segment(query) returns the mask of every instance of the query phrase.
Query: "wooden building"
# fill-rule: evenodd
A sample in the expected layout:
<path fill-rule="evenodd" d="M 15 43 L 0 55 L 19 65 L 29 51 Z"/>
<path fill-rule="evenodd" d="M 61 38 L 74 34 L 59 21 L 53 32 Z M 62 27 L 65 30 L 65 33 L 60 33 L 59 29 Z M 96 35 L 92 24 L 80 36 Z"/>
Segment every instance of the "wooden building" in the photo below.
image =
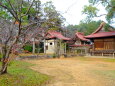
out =
<path fill-rule="evenodd" d="M 70 45 L 70 52 L 74 54 L 78 54 L 76 55 L 81 54 L 83 55 L 84 53 L 84 55 L 88 53 L 89 52 L 90 44 L 91 43 L 89 39 L 85 38 L 83 33 L 79 32 L 76 32 L 75 36 L 71 39 L 74 41 L 73 44 Z"/>
<path fill-rule="evenodd" d="M 57 53 L 61 55 L 66 53 L 66 41 L 69 41 L 71 39 L 66 37 L 65 37 L 60 33 L 62 32 L 59 32 L 51 30 L 52 31 L 48 31 L 45 37 L 44 46 L 44 53 L 51 54 L 57 54 Z"/>
<path fill-rule="evenodd" d="M 97 30 L 90 35 L 84 37 L 88 39 L 89 39 L 93 42 L 93 46 L 90 52 L 91 52 L 92 55 L 103 55 L 101 56 L 108 55 L 113 55 L 114 57 L 115 51 L 115 31 L 106 32 L 102 30 L 104 25 L 103 23 L 102 23 Z"/>

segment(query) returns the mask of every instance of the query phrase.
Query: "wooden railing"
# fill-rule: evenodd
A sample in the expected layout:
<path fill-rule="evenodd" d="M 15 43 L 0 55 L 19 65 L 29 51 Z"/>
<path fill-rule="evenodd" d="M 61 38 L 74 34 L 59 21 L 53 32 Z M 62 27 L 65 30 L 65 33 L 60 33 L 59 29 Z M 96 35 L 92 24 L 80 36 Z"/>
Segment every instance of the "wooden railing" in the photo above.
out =
<path fill-rule="evenodd" d="M 115 50 L 92 50 L 90 51 L 91 55 L 99 55 L 103 56 L 108 55 L 113 55 L 111 56 L 115 57 Z"/>

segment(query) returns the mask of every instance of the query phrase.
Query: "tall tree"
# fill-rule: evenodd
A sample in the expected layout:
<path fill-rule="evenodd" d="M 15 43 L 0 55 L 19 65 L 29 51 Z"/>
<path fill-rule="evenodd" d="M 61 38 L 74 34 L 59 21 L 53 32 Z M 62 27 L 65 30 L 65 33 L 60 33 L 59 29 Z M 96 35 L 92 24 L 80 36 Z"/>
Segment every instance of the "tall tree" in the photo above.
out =
<path fill-rule="evenodd" d="M 42 24 L 44 25 L 43 26 L 47 27 L 46 28 L 58 30 L 61 28 L 64 20 L 63 16 L 57 11 L 55 7 L 51 1 L 47 2 L 46 2 L 43 7 L 43 12 L 44 18 L 46 22 Z"/>
<path fill-rule="evenodd" d="M 2 68 L 0 72 L 2 74 L 7 73 L 7 68 L 9 61 L 11 57 L 9 56 L 12 50 L 12 49 L 16 49 L 14 48 L 16 44 L 18 44 L 19 41 L 23 40 L 23 38 L 22 40 L 23 36 L 28 37 L 22 34 L 24 34 L 25 33 L 29 31 L 27 30 L 32 30 L 28 27 L 31 26 L 32 26 L 32 27 L 40 22 L 35 21 L 35 22 L 29 24 L 28 22 L 26 26 L 24 25 L 26 24 L 22 24 L 28 21 L 28 14 L 32 13 L 30 12 L 34 13 L 35 12 L 33 4 L 34 4 L 35 0 L 27 0 L 30 2 L 28 2 L 25 0 L 0 0 L 0 6 L 3 11 L 6 12 L 7 15 L 10 16 L 10 18 L 12 19 L 8 20 L 9 17 L 7 19 L 7 16 L 5 16 L 3 17 L 7 20 L 2 19 L 4 20 L 0 19 L 1 21 L 1 26 L 3 24 L 1 27 L 0 36 L 1 36 L 0 39 L 0 44 L 2 44 L 2 52 L 3 56 L 2 61 Z M 5 23 L 6 21 L 6 24 L 5 24 L 2 23 Z M 27 36 L 29 37 L 30 36 L 32 35 Z M 22 37 L 21 39 L 19 38 Z"/>
<path fill-rule="evenodd" d="M 83 13 L 86 14 L 87 14 L 87 18 L 89 19 L 95 17 L 99 17 L 105 15 L 106 15 L 106 18 L 109 23 L 114 23 L 115 21 L 114 22 L 115 16 L 115 0 L 89 0 L 89 4 L 91 5 L 87 6 L 84 6 Z M 104 8 L 105 7 L 106 12 L 107 10 L 107 14 L 105 14 L 97 15 L 97 14 L 99 10 L 98 5 L 100 5 L 101 4 Z"/>
<path fill-rule="evenodd" d="M 85 5 L 83 10 L 82 13 L 87 15 L 86 20 L 85 18 L 85 22 L 88 22 L 93 21 L 91 20 L 98 15 L 96 14 L 100 11 L 95 7 L 91 6 L 93 5 L 86 6 L 88 5 Z"/>

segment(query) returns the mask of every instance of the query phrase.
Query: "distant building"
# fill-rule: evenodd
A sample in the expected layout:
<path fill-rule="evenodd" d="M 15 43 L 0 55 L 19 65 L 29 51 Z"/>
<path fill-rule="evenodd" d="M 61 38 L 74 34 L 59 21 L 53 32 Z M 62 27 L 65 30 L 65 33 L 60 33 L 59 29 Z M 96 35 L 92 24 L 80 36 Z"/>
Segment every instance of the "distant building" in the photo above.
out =
<path fill-rule="evenodd" d="M 56 54 L 57 53 L 61 55 L 61 54 L 65 54 L 66 52 L 66 41 L 70 40 L 70 38 L 65 37 L 60 33 L 62 32 L 56 32 L 58 31 L 50 30 L 52 31 L 48 31 L 45 37 L 44 44 L 44 53 L 51 54 Z"/>
<path fill-rule="evenodd" d="M 69 45 L 70 49 L 70 52 L 76 54 L 87 54 L 89 50 L 91 42 L 90 41 L 90 40 L 85 38 L 83 33 L 79 32 L 76 32 L 75 36 L 72 38 L 73 42 L 73 44 Z M 71 41 L 71 43 L 72 43 L 72 42 Z"/>
<path fill-rule="evenodd" d="M 115 31 L 106 32 L 104 31 L 103 30 L 104 23 L 102 23 L 96 31 L 95 31 L 91 34 L 87 36 L 84 37 L 88 39 L 89 39 L 93 42 L 93 46 L 90 52 L 91 52 L 92 55 L 103 55 L 101 56 L 106 55 L 113 55 L 114 57 L 115 51 Z"/>

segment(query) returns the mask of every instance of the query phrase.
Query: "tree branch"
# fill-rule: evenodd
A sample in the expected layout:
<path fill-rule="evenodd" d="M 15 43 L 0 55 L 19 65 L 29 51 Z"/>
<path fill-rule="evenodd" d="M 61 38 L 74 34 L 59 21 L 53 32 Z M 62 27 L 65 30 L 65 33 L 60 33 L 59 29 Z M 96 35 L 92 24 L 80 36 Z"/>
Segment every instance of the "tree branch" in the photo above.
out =
<path fill-rule="evenodd" d="M 3 8 L 8 10 L 12 15 L 15 19 L 19 21 L 18 19 L 14 14 L 11 9 L 4 5 L 0 2 L 0 6 L 3 7 Z"/>
<path fill-rule="evenodd" d="M 108 14 L 102 14 L 98 16 L 95 17 L 100 17 Z"/>
<path fill-rule="evenodd" d="M 8 2 L 11 8 L 12 9 L 15 16 L 18 17 L 18 16 L 15 10 L 14 9 L 13 5 L 11 4 L 10 0 L 8 0 Z"/>
<path fill-rule="evenodd" d="M 109 7 L 115 8 L 115 6 L 110 5 L 110 4 L 107 0 L 106 3 L 107 3 Z"/>
<path fill-rule="evenodd" d="M 37 24 L 37 22 L 33 22 L 35 23 L 32 23 L 26 26 L 20 27 L 23 29 L 24 28 L 28 28 L 29 26 Z"/>
<path fill-rule="evenodd" d="M 20 15 L 19 13 L 20 18 L 22 18 L 21 15 L 22 10 L 23 0 L 22 0 L 19 11 Z"/>
<path fill-rule="evenodd" d="M 33 0 L 27 11 L 23 16 L 22 14 L 22 17 L 26 16 L 30 10 L 33 4 L 33 2 L 36 0 Z"/>

